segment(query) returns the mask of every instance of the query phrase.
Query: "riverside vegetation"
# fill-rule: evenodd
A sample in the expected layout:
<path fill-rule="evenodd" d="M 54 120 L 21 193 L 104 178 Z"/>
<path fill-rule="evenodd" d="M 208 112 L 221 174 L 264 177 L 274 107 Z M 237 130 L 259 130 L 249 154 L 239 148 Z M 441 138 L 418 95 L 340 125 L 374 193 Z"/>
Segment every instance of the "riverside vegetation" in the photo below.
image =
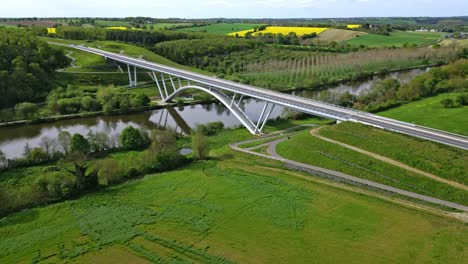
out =
<path fill-rule="evenodd" d="M 302 178 L 297 178 L 298 173 L 284 170 L 280 163 L 236 152 L 228 148 L 227 144 L 253 138 L 245 129 L 222 130 L 209 138 L 211 160 L 197 161 L 173 171 L 148 175 L 143 178 L 112 186 L 98 193 L 91 193 L 78 199 L 12 214 L 2 219 L 0 223 L 1 246 L 0 258 L 1 262 L 28 261 L 59 262 L 63 261 L 94 262 L 102 260 L 111 261 L 138 262 L 142 261 L 190 263 L 194 261 L 214 263 L 245 262 L 254 257 L 263 262 L 276 262 L 280 259 L 340 262 L 352 257 L 359 260 L 373 262 L 386 258 L 403 262 L 440 260 L 446 263 L 456 263 L 462 261 L 466 247 L 466 226 L 455 221 L 412 209 L 363 194 L 358 194 L 322 183 L 302 174 Z M 129 168 L 134 156 L 143 155 L 138 151 L 128 151 L 109 154 L 124 168 Z M 268 125 L 270 130 L 305 122 L 316 122 L 310 119 L 276 124 L 277 128 Z M 374 254 L 369 252 L 380 249 L 383 242 L 390 253 Z M 115 164 L 100 174 L 100 182 L 115 168 Z M 176 144 L 185 145 L 189 143 L 184 139 L 179 139 Z M 342 249 L 333 254 L 329 253 L 330 247 Z M 383 240 L 381 233 L 388 233 Z M 24 173 L 31 177 L 35 174 Z"/>

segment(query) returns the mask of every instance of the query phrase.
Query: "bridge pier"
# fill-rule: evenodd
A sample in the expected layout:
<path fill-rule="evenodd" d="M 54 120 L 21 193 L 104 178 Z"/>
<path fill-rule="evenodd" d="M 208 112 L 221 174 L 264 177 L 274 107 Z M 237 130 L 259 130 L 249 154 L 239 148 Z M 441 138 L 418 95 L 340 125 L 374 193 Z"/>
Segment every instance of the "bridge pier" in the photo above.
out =
<path fill-rule="evenodd" d="M 131 68 L 129 64 L 127 64 L 127 68 L 129 80 L 129 87 L 137 87 L 137 68 L 138 67 L 134 66 L 134 74 L 133 72 L 134 77 L 132 81 L 132 77 Z"/>

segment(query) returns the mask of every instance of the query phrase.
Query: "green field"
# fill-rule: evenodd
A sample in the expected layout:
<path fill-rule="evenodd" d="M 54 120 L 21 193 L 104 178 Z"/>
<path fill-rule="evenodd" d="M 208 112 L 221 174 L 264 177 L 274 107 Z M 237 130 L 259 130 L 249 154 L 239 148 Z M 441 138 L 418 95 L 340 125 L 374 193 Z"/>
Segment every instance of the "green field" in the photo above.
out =
<path fill-rule="evenodd" d="M 227 143 L 252 138 L 244 129 L 223 132 L 212 139 L 214 160 L 195 163 L 177 171 L 153 175 L 113 187 L 98 193 L 87 195 L 79 199 L 13 214 L 0 220 L 0 263 L 28 262 L 119 263 L 145 263 L 149 262 L 168 263 L 246 263 L 250 262 L 267 263 L 382 263 L 425 263 L 429 262 L 450 263 L 462 263 L 466 257 L 468 241 L 468 227 L 458 222 L 391 203 L 377 198 L 298 178 L 285 171 L 280 164 L 228 150 Z"/>
<path fill-rule="evenodd" d="M 213 24 L 205 26 L 187 28 L 179 29 L 177 30 L 183 31 L 200 32 L 204 32 L 212 34 L 228 35 L 227 34 L 239 31 L 252 29 L 257 26 L 261 26 L 261 24 L 254 24 L 234 23 L 221 23 L 217 24 Z"/>
<path fill-rule="evenodd" d="M 149 31 L 149 27 L 152 26 L 154 30 L 160 30 L 169 29 L 169 30 L 175 27 L 180 26 L 188 27 L 194 24 L 188 23 L 156 23 L 154 24 L 150 24 L 146 25 L 148 28 Z"/>
<path fill-rule="evenodd" d="M 304 131 L 279 144 L 276 149 L 280 155 L 286 158 L 320 167 L 334 170 L 365 179 L 406 190 L 447 200 L 466 205 L 468 204 L 468 192 L 446 184 L 430 179 L 426 177 L 370 157 L 329 142 L 327 142 L 310 135 L 309 131 Z"/>
<path fill-rule="evenodd" d="M 337 125 L 325 127 L 320 130 L 320 135 L 375 153 L 382 155 L 427 172 L 429 172 L 443 178 L 464 184 L 468 184 L 468 152 L 460 149 L 446 146 L 440 144 L 395 133 L 390 133 L 380 129 L 350 122 L 344 122 Z"/>
<path fill-rule="evenodd" d="M 17 26 L 6 24 L 4 24 L 0 23 L 0 28 L 4 27 L 5 28 L 17 28 Z"/>
<path fill-rule="evenodd" d="M 390 36 L 379 35 L 375 34 L 369 34 L 365 35 L 346 41 L 346 43 L 357 45 L 362 45 L 370 47 L 381 47 L 386 46 L 388 47 L 393 46 L 400 47 L 405 44 L 428 45 L 437 42 L 442 39 L 443 33 L 416 32 L 394 31 L 396 32 L 392 32 Z"/>
<path fill-rule="evenodd" d="M 111 41 L 94 41 L 96 42 L 86 43 L 87 46 L 98 48 L 115 53 L 119 53 L 122 51 L 124 55 L 135 57 L 140 57 L 146 60 L 170 66 L 182 69 L 189 70 L 201 73 L 210 74 L 205 71 L 195 68 L 181 65 L 155 53 L 147 49 L 135 45 Z M 53 46 L 57 48 L 74 52 L 71 56 L 76 59 L 75 65 L 85 67 L 94 66 L 102 66 L 105 61 L 102 57 L 89 53 L 83 52 L 70 48 L 58 46 Z M 51 38 L 42 38 L 42 40 L 67 44 L 83 44 L 83 42 L 66 40 Z M 77 69 L 67 69 L 74 72 Z M 91 71 L 101 71 L 97 69 Z"/>
<path fill-rule="evenodd" d="M 455 99 L 458 94 L 454 93 L 449 94 L 442 94 L 432 97 L 423 99 L 383 112 L 379 113 L 379 115 L 396 119 L 424 126 L 426 126 L 451 132 L 468 136 L 468 106 L 456 108 L 444 108 L 440 103 L 441 100 L 447 98 Z"/>
<path fill-rule="evenodd" d="M 130 22 L 126 21 L 113 21 L 101 20 L 97 20 L 96 19 L 95 24 L 98 25 L 105 27 L 116 27 L 121 26 L 128 27 L 130 26 Z"/>

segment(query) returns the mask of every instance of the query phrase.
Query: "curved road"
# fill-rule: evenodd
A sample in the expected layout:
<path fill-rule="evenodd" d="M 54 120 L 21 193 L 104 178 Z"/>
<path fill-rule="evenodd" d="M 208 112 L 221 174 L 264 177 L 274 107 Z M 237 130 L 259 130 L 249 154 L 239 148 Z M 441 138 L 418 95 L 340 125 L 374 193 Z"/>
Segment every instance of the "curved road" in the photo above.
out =
<path fill-rule="evenodd" d="M 245 153 L 262 157 L 279 161 L 283 163 L 288 168 L 301 171 L 312 174 L 348 183 L 367 187 L 404 196 L 439 205 L 463 211 L 468 213 L 468 206 L 466 206 L 451 202 L 423 195 L 382 184 L 360 178 L 336 171 L 310 165 L 285 158 L 278 154 L 276 150 L 276 146 L 288 138 L 281 138 L 261 145 L 268 145 L 268 150 L 271 156 L 251 151 L 252 150 L 240 148 L 239 145 L 259 140 L 260 139 L 250 140 L 236 143 L 229 145 L 233 149 Z"/>

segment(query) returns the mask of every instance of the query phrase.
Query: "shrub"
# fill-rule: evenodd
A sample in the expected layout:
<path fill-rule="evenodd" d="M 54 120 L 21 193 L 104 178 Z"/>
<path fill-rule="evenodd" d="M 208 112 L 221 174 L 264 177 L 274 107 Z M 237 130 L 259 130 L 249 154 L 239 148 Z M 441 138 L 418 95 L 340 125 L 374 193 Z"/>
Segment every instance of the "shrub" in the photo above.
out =
<path fill-rule="evenodd" d="M 75 134 L 71 137 L 70 146 L 70 151 L 72 152 L 76 152 L 84 154 L 89 154 L 91 150 L 91 148 L 90 144 L 86 138 L 79 134 Z"/>
<path fill-rule="evenodd" d="M 30 163 L 37 164 L 45 162 L 49 160 L 49 155 L 43 149 L 36 147 L 37 148 L 33 148 L 28 154 L 26 158 Z"/>
<path fill-rule="evenodd" d="M 440 102 L 443 107 L 446 108 L 452 108 L 456 107 L 456 106 L 455 102 L 451 99 L 447 98 L 446 99 L 442 99 Z"/>
<path fill-rule="evenodd" d="M 197 125 L 196 130 L 197 131 L 204 135 L 208 136 L 212 136 L 215 135 L 220 132 L 224 129 L 224 125 L 222 122 L 218 121 L 214 122 L 213 122 L 202 125 L 204 124 L 201 124 Z"/>
<path fill-rule="evenodd" d="M 198 131 L 192 135 L 192 147 L 193 155 L 194 159 L 199 160 L 203 160 L 207 158 L 209 154 L 209 144 L 207 136 L 206 136 L 199 131 Z"/>
<path fill-rule="evenodd" d="M 120 142 L 122 147 L 129 150 L 134 150 L 144 148 L 148 143 L 147 136 L 144 136 L 145 132 L 141 131 L 137 129 L 132 126 L 129 126 L 123 130 L 120 136 Z"/>
<path fill-rule="evenodd" d="M 38 109 L 37 105 L 32 103 L 26 102 L 22 103 L 20 103 L 15 106 L 15 109 L 19 116 L 24 119 L 29 119 L 37 114 L 38 110 Z"/>

